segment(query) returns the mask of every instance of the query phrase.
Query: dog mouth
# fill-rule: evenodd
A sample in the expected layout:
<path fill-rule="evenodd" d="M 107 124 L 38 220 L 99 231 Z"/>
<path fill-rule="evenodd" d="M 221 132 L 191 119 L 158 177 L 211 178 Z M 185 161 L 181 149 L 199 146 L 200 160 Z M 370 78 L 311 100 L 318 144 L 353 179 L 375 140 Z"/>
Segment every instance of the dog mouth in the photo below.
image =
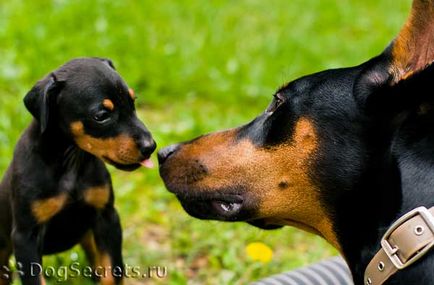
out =
<path fill-rule="evenodd" d="M 269 220 L 265 218 L 260 218 L 262 219 L 256 219 L 248 221 L 246 222 L 249 224 L 255 227 L 265 230 L 270 230 L 279 229 L 283 227 L 284 225 L 269 221 Z"/>
<path fill-rule="evenodd" d="M 239 210 L 241 209 L 242 203 L 237 202 L 233 202 L 221 201 L 213 200 L 215 201 L 211 201 L 211 206 L 218 212 L 222 215 L 232 215 L 238 213 Z"/>
<path fill-rule="evenodd" d="M 207 220 L 215 220 L 231 222 L 246 222 L 251 225 L 264 230 L 270 230 L 282 228 L 285 225 L 274 220 L 263 218 L 255 218 L 255 207 L 251 205 L 248 199 L 239 194 L 217 194 L 207 197 L 194 197 L 190 195 L 179 195 L 178 193 L 177 197 L 185 211 L 190 215 L 196 218 Z"/>
<path fill-rule="evenodd" d="M 144 160 L 140 162 L 140 165 L 146 168 L 150 168 L 148 169 L 154 168 L 154 164 L 150 158 L 148 158 L 144 159 Z"/>
<path fill-rule="evenodd" d="M 208 220 L 215 220 L 231 222 L 245 222 L 260 229 L 267 230 L 279 229 L 285 226 L 286 222 L 280 219 L 274 219 L 270 218 L 258 217 L 258 200 L 252 195 L 241 185 L 231 187 L 230 189 L 198 189 L 176 188 L 166 184 L 167 189 L 171 192 L 175 194 L 184 210 L 191 216 L 199 219 Z"/>
<path fill-rule="evenodd" d="M 191 216 L 199 219 L 208 220 L 215 220 L 233 222 L 246 222 L 256 227 L 263 229 L 277 229 L 284 226 L 265 218 L 261 218 L 257 216 L 258 210 L 258 201 L 256 196 L 250 193 L 245 186 L 239 184 L 228 187 L 220 187 L 211 189 L 176 183 L 169 179 L 167 173 L 160 164 L 160 174 L 168 191 L 175 194 L 184 210 Z"/>
<path fill-rule="evenodd" d="M 184 210 L 190 215 L 199 219 L 229 221 L 242 221 L 249 217 L 251 212 L 249 209 L 247 201 L 241 194 L 206 193 L 202 195 L 182 194 L 176 194 L 176 196 L 180 202 Z"/>
<path fill-rule="evenodd" d="M 105 156 L 102 157 L 105 162 L 111 165 L 112 165 L 118 169 L 125 171 L 133 171 L 143 166 L 144 167 L 149 168 L 153 168 L 153 162 L 148 158 L 143 160 L 143 161 L 136 163 L 129 163 L 131 164 L 125 163 L 120 163 L 109 158 Z"/>

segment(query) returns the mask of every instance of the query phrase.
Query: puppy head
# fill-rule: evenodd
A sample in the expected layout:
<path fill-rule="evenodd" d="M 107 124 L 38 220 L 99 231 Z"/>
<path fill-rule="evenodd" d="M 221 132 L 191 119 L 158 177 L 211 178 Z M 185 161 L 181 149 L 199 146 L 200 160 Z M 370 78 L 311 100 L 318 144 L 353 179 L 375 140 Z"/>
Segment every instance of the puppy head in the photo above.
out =
<path fill-rule="evenodd" d="M 145 163 L 155 149 L 156 145 L 149 131 L 137 117 L 134 104 L 134 94 L 118 74 L 110 60 L 97 58 L 80 58 L 68 62 L 37 83 L 29 92 L 24 99 L 25 106 L 39 124 L 42 136 L 55 130 L 59 131 L 75 143 L 80 148 L 123 170 L 133 170 Z"/>

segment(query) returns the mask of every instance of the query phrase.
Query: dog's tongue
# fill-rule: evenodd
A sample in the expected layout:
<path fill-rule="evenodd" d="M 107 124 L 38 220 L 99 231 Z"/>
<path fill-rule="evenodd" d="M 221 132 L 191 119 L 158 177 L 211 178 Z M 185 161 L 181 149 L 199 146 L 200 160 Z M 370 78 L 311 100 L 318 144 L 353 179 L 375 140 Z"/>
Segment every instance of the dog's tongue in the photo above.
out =
<path fill-rule="evenodd" d="M 154 163 L 149 159 L 145 159 L 147 160 L 143 160 L 143 161 L 139 163 L 143 166 L 147 168 L 152 168 L 154 167 Z"/>

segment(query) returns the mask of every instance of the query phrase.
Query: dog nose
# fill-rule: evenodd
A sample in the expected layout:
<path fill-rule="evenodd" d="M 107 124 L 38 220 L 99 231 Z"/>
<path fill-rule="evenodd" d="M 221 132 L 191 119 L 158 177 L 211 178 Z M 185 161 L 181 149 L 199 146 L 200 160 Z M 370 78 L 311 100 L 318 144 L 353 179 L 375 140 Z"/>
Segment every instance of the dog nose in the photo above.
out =
<path fill-rule="evenodd" d="M 158 160 L 160 165 L 164 163 L 170 155 L 171 155 L 176 152 L 179 147 L 179 144 L 175 144 L 171 145 L 162 149 L 158 152 Z"/>
<path fill-rule="evenodd" d="M 152 139 L 144 139 L 146 140 L 142 140 L 138 145 L 139 145 L 140 154 L 141 153 L 143 157 L 148 158 L 149 158 L 151 154 L 155 151 L 156 147 L 156 142 Z"/>

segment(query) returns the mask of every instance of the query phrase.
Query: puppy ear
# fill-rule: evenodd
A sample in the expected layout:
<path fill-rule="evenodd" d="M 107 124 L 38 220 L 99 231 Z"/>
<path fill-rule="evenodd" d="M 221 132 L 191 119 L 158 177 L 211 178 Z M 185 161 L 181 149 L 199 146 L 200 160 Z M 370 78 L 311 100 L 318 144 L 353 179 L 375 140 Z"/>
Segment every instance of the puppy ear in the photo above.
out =
<path fill-rule="evenodd" d="M 110 59 L 105 58 L 95 57 L 100 60 L 104 63 L 106 64 L 114 70 L 116 70 L 116 69 L 113 63 Z"/>
<path fill-rule="evenodd" d="M 399 34 L 386 49 L 382 54 L 366 63 L 363 70 L 356 81 L 354 87 L 354 93 L 358 101 L 364 104 L 368 98 L 375 93 L 379 93 L 378 90 L 397 85 L 416 74 L 424 71 L 434 60 L 434 0 L 414 0 L 409 18 L 401 30 Z"/>
<path fill-rule="evenodd" d="M 26 95 L 24 98 L 24 104 L 28 110 L 39 123 L 41 129 L 41 133 L 45 132 L 48 126 L 49 121 L 50 107 L 51 102 L 53 101 L 52 98 L 55 93 L 58 93 L 63 85 L 64 82 L 58 81 L 54 73 L 52 73 L 35 84 L 32 88 Z"/>

